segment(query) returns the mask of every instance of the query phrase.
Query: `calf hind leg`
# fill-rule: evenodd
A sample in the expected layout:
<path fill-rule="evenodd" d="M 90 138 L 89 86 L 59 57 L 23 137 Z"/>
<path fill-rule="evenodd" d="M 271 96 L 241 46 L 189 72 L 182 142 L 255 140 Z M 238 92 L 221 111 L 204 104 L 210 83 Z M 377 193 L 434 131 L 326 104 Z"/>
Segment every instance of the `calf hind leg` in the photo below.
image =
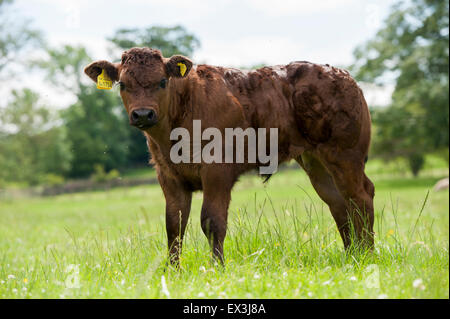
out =
<path fill-rule="evenodd" d="M 336 223 L 345 248 L 349 247 L 351 243 L 350 229 L 350 225 L 347 213 L 347 204 L 335 185 L 332 177 L 319 160 L 311 155 L 305 153 L 297 160 L 298 162 L 306 172 L 314 188 L 322 200 L 327 204 Z"/>
<path fill-rule="evenodd" d="M 364 173 L 364 158 L 358 158 L 359 154 L 350 150 L 341 154 L 337 153 L 329 153 L 326 155 L 333 154 L 333 158 L 328 157 L 323 161 L 325 166 L 330 173 L 337 188 L 343 199 L 346 201 L 347 209 L 346 213 L 351 221 L 351 228 L 352 232 L 355 236 L 357 247 L 368 248 L 372 249 L 374 242 L 374 234 L 373 230 L 374 218 L 374 209 L 373 205 L 374 187 L 372 183 Z"/>

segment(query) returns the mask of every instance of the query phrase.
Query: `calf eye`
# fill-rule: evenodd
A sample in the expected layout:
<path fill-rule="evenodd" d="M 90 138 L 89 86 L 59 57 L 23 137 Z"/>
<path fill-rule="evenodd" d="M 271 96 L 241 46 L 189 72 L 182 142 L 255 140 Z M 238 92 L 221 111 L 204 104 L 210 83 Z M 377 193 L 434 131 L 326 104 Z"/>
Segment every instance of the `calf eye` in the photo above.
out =
<path fill-rule="evenodd" d="M 166 87 L 166 83 L 167 81 L 164 77 L 160 82 L 159 86 L 161 87 L 159 88 L 165 88 Z"/>
<path fill-rule="evenodd" d="M 118 81 L 119 86 L 121 91 L 125 89 L 125 84 L 124 83 L 120 81 L 119 83 Z"/>

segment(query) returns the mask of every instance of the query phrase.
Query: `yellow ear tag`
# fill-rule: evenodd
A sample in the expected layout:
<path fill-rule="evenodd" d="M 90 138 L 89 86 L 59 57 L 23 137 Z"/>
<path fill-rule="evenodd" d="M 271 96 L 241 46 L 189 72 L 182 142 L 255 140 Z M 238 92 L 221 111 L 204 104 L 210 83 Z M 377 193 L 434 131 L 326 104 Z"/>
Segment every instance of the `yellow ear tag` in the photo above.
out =
<path fill-rule="evenodd" d="M 113 81 L 109 78 L 104 69 L 102 69 L 102 73 L 97 77 L 97 88 L 100 89 L 107 89 L 107 90 L 111 89 L 113 85 Z"/>
<path fill-rule="evenodd" d="M 181 76 L 184 76 L 185 73 L 187 68 L 185 64 L 180 62 L 181 63 L 177 63 L 178 67 L 179 65 L 180 71 Z"/>

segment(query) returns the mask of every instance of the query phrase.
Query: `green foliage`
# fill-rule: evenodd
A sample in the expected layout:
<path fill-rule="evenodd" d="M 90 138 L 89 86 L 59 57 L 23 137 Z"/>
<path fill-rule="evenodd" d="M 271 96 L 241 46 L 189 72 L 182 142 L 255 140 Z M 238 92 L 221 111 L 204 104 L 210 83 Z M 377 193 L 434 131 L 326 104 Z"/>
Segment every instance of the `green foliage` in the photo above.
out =
<path fill-rule="evenodd" d="M 25 54 L 42 43 L 42 38 L 40 32 L 34 30 L 29 27 L 29 21 L 22 21 L 15 16 L 8 6 L 13 2 L 6 0 L 0 0 L 0 82 L 15 76 L 14 75 L 13 68 L 18 66 L 20 62 L 26 61 Z"/>
<path fill-rule="evenodd" d="M 47 106 L 38 105 L 39 95 L 28 89 L 11 91 L 11 102 L 5 105 L 0 105 L 0 183 L 8 183 L 35 184 L 43 181 L 47 173 L 64 174 L 70 167 L 70 155 L 66 141 L 66 129 L 54 125 L 57 118 L 57 114 L 50 112 Z M 2 1 L 0 3 L 0 82 L 15 80 L 15 76 L 21 68 L 26 67 L 27 57 L 31 50 L 41 45 L 43 41 L 40 32 L 31 29 L 29 21 L 18 18 L 9 6 L 12 1 Z"/>
<path fill-rule="evenodd" d="M 54 125 L 57 114 L 51 112 L 47 107 L 38 104 L 39 98 L 38 94 L 28 89 L 20 91 L 12 91 L 13 100 L 5 107 L 0 110 L 0 152 L 0 180 L 30 183 L 35 184 L 43 181 L 48 173 L 63 175 L 69 171 L 71 160 L 70 146 L 67 140 L 66 128 Z"/>
<path fill-rule="evenodd" d="M 128 152 L 130 130 L 127 126 L 127 119 L 120 99 L 115 92 L 97 90 L 93 84 L 83 73 L 83 68 L 92 61 L 84 47 L 66 45 L 59 49 L 48 48 L 48 56 L 46 60 L 36 61 L 36 65 L 47 71 L 48 80 L 63 90 L 68 90 L 76 94 L 77 101 L 62 113 L 63 123 L 69 133 L 68 137 L 71 147 L 70 151 L 73 157 L 71 169 L 68 176 L 75 177 L 88 177 L 93 171 L 96 164 L 104 166 L 107 170 L 124 167 L 127 163 L 129 151 Z"/>
<path fill-rule="evenodd" d="M 44 178 L 44 184 L 48 186 L 56 186 L 61 185 L 63 184 L 65 180 L 63 176 L 58 175 L 51 173 L 47 174 L 46 174 Z"/>
<path fill-rule="evenodd" d="M 417 137 L 426 134 L 424 127 L 420 125 L 421 118 L 410 113 L 407 109 L 403 108 L 392 107 L 390 108 L 375 108 L 371 110 L 372 119 L 375 124 L 373 130 L 373 143 L 371 151 L 371 155 L 390 161 L 403 157 L 407 159 L 411 171 L 415 177 L 423 167 L 425 151 L 429 149 L 426 139 Z"/>
<path fill-rule="evenodd" d="M 75 94 L 82 94 L 85 89 L 86 79 L 83 71 L 84 67 L 92 61 L 84 47 L 78 46 L 65 45 L 61 48 L 46 48 L 48 58 L 33 61 L 33 66 L 43 69 L 47 72 L 47 79 L 53 84 L 63 90 L 66 90 Z"/>
<path fill-rule="evenodd" d="M 386 21 L 386 25 L 376 34 L 375 38 L 355 50 L 354 54 L 356 61 L 351 69 L 358 80 L 385 83 L 394 78 L 396 83 L 392 105 L 385 110 L 375 111 L 373 118 L 375 127 L 373 155 L 391 159 L 400 156 L 408 158 L 414 171 L 420 167 L 418 158 L 426 153 L 433 152 L 444 154 L 449 145 L 449 72 L 449 5 L 447 1 L 413 0 L 396 4 Z"/>
<path fill-rule="evenodd" d="M 120 101 L 114 93 L 97 90 L 95 87 L 85 88 L 82 93 L 78 95 L 78 101 L 64 112 L 63 118 L 65 122 L 67 129 L 70 133 L 69 138 L 72 144 L 73 164 L 70 175 L 75 177 L 82 176 L 87 176 L 92 173 L 95 164 L 101 164 L 108 170 L 125 166 L 127 162 L 128 155 L 129 135 L 128 120 L 124 115 L 124 111 Z"/>
<path fill-rule="evenodd" d="M 411 154 L 408 159 L 411 170 L 414 176 L 417 176 L 420 170 L 421 170 L 425 163 L 425 159 L 423 155 L 424 154 Z"/>
<path fill-rule="evenodd" d="M 120 174 L 118 170 L 114 169 L 111 170 L 107 173 L 102 165 L 98 164 L 97 163 L 94 167 L 94 172 L 91 176 L 92 179 L 96 182 L 104 182 L 116 179 L 120 177 Z"/>
<path fill-rule="evenodd" d="M 188 32 L 181 26 L 166 27 L 158 26 L 153 26 L 144 29 L 132 28 L 119 29 L 109 40 L 113 43 L 115 47 L 121 50 L 126 50 L 133 47 L 148 47 L 161 50 L 164 56 L 169 57 L 173 55 L 179 54 L 187 56 L 191 56 L 196 49 L 200 46 L 200 41 L 192 34 Z"/>

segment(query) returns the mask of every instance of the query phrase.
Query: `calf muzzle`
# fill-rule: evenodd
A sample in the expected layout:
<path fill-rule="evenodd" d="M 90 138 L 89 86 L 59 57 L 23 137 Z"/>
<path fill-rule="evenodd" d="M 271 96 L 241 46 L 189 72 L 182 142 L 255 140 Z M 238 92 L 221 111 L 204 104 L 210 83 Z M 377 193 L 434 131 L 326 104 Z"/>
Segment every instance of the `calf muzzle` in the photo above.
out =
<path fill-rule="evenodd" d="M 140 129 L 147 129 L 153 126 L 157 123 L 157 116 L 155 110 L 150 108 L 139 108 L 141 109 L 136 109 L 132 111 L 129 118 L 130 118 L 130 125 L 134 126 Z"/>

